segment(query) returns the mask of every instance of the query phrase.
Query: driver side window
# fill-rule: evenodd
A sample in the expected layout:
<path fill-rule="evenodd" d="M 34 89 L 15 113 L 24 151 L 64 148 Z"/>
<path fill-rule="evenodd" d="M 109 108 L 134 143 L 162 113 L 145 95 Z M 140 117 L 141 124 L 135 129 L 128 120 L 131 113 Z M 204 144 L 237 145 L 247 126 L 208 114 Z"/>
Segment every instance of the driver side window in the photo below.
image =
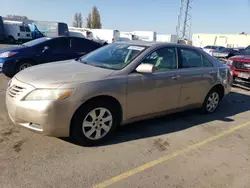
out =
<path fill-rule="evenodd" d="M 150 64 L 154 65 L 155 69 L 159 71 L 169 70 L 176 69 L 177 69 L 177 63 L 176 52 L 175 48 L 167 47 L 166 48 L 162 48 L 155 51 L 149 55 L 148 55 L 146 59 L 144 59 L 142 63 L 146 64 Z"/>

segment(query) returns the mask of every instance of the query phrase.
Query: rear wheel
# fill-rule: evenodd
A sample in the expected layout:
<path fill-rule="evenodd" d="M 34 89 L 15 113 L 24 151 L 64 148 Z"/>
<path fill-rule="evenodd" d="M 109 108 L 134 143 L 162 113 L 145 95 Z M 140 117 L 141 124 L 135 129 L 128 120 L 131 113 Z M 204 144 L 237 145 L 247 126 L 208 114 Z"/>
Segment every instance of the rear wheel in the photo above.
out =
<path fill-rule="evenodd" d="M 105 140 L 114 132 L 115 128 L 119 125 L 120 121 L 119 110 L 114 106 L 112 102 L 108 101 L 104 102 L 105 101 L 100 101 L 98 100 L 82 106 L 76 113 L 73 118 L 72 124 L 71 135 L 74 139 L 82 145 L 90 146 L 92 145 L 96 145 L 101 143 Z"/>
<path fill-rule="evenodd" d="M 219 105 L 220 101 L 222 97 L 221 95 L 220 97 L 221 94 L 218 89 L 215 88 L 211 90 L 208 94 L 205 99 L 202 107 L 202 111 L 203 113 L 207 113 L 209 114 L 214 113 L 217 109 Z"/>

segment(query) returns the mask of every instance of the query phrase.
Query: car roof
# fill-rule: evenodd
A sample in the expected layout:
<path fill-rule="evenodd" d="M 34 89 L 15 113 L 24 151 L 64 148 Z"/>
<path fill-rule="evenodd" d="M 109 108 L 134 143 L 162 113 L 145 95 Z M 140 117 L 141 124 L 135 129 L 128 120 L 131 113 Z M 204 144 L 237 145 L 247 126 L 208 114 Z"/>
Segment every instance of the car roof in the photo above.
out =
<path fill-rule="evenodd" d="M 174 47 L 179 47 L 188 48 L 197 49 L 197 47 L 192 46 L 185 44 L 172 43 L 162 42 L 146 41 L 134 40 L 130 40 L 132 41 L 118 41 L 114 43 L 117 43 L 122 44 L 135 45 L 151 47 L 165 47 L 169 46 Z"/>

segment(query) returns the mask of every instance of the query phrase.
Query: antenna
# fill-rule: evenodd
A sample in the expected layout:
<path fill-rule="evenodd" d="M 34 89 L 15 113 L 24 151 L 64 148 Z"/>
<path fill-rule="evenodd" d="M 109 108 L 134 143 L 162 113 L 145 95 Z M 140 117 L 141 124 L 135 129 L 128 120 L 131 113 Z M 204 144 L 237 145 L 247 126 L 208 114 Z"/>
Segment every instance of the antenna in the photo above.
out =
<path fill-rule="evenodd" d="M 181 0 L 180 11 L 178 18 L 178 24 L 176 28 L 177 35 L 178 39 L 183 39 L 181 40 L 190 39 L 191 33 L 191 20 L 192 16 L 191 15 L 191 11 L 192 7 L 191 6 L 192 0 Z"/>

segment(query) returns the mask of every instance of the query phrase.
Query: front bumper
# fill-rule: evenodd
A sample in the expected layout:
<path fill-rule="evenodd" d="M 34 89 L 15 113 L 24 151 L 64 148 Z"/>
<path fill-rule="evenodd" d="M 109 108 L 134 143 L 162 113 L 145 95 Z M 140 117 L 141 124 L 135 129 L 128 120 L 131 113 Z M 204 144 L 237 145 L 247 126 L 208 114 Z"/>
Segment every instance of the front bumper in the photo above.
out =
<path fill-rule="evenodd" d="M 15 72 L 15 68 L 16 62 L 18 60 L 9 58 L 8 59 L 6 58 L 0 58 L 0 72 L 4 73 L 6 76 L 11 77 L 13 76 Z"/>
<path fill-rule="evenodd" d="M 8 113 L 11 120 L 16 124 L 17 124 L 44 135 L 59 137 L 65 137 L 69 136 L 70 130 L 70 125 L 71 119 L 76 109 L 72 106 L 72 102 L 68 99 L 61 100 L 55 101 L 22 101 L 22 98 L 30 92 L 35 89 L 33 86 L 23 83 L 14 78 L 12 80 L 11 86 L 7 88 L 6 95 L 6 104 Z M 17 94 L 13 94 L 12 89 L 21 90 Z M 16 89 L 15 86 L 19 86 Z"/>

